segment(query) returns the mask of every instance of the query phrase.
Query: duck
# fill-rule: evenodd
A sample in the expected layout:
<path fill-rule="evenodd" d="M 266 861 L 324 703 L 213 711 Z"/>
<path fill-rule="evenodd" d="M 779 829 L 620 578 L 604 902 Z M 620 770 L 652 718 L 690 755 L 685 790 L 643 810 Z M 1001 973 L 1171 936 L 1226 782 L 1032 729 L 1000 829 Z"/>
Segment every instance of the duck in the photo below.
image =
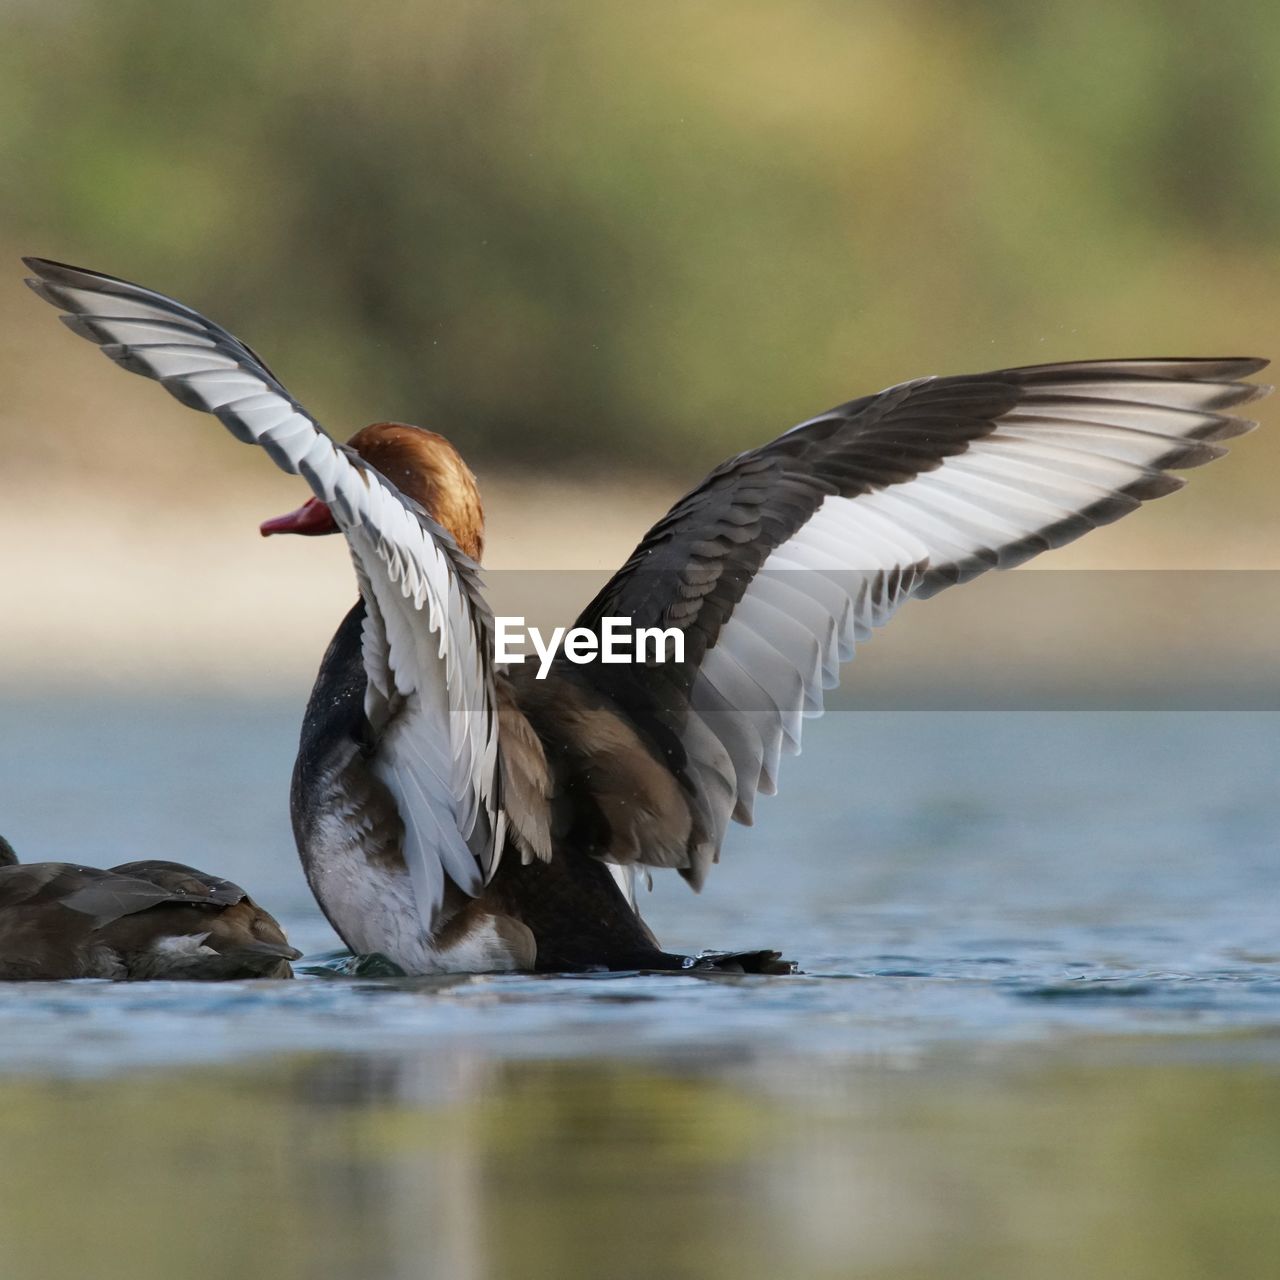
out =
<path fill-rule="evenodd" d="M 209 981 L 293 977 L 291 962 L 303 954 L 290 945 L 276 920 L 234 883 L 179 863 L 159 860 L 132 861 L 106 870 L 63 862 L 20 863 L 11 843 L 0 836 L 0 980 L 21 981 L 80 979 Z"/>
<path fill-rule="evenodd" d="M 359 597 L 331 638 L 304 714 L 290 800 L 295 839 L 309 886 L 334 929 L 353 952 L 381 954 L 407 973 L 719 969 L 742 974 L 794 971 L 774 950 L 686 956 L 664 951 L 637 908 L 637 886 L 655 871 L 673 870 L 697 891 L 720 858 L 732 824 L 752 824 L 757 797 L 776 792 L 784 756 L 799 753 L 804 719 L 818 715 L 842 665 L 907 603 L 1059 547 L 1182 487 L 1179 471 L 1213 461 L 1256 424 L 1230 412 L 1271 390 L 1249 379 L 1268 364 L 1258 357 L 1109 359 L 1039 364 L 973 374 L 917 378 L 840 404 L 726 460 L 673 504 L 579 616 L 576 628 L 598 639 L 619 619 L 675 637 L 672 653 L 631 662 L 576 661 L 562 648 L 543 670 L 496 658 L 494 621 L 481 581 L 485 520 L 476 476 L 445 436 L 408 423 L 374 422 L 340 443 L 296 400 L 252 349 L 187 305 L 117 277 L 30 257 L 28 286 L 122 369 L 156 380 L 183 404 L 205 412 L 309 486 L 311 497 L 295 512 L 263 522 L 262 534 L 343 535 L 351 554 Z"/>

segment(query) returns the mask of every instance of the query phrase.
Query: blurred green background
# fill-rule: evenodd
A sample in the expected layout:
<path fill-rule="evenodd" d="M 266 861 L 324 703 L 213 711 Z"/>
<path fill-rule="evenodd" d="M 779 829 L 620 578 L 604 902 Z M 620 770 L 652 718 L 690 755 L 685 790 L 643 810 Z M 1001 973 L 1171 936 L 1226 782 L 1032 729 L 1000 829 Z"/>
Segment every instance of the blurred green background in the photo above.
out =
<path fill-rule="evenodd" d="M 10 263 L 19 251 L 64 258 L 145 282 L 197 305 L 250 341 L 339 435 L 377 417 L 412 420 L 445 430 L 479 463 L 608 471 L 614 464 L 688 475 L 835 402 L 906 377 L 1071 357 L 1279 351 L 1280 26 L 1265 0 L 1216 5 L 1203 0 L 890 2 L 508 3 L 338 5 L 305 0 L 73 3 L 5 5 L 0 53 L 0 166 L 7 177 L 0 245 Z M 48 448 L 12 408 L 0 421 L 9 456 L 39 460 Z M 1248 490 L 1280 445 L 1260 445 L 1221 491 Z M 47 324 L 21 296 L 0 306 L 8 331 Z M 54 393 L 73 356 L 45 331 Z M 8 380 L 29 371 L 32 348 L 7 343 Z M 66 413 L 65 430 L 92 429 L 82 414 Z M 252 465 L 233 450 L 217 451 L 228 467 Z"/>

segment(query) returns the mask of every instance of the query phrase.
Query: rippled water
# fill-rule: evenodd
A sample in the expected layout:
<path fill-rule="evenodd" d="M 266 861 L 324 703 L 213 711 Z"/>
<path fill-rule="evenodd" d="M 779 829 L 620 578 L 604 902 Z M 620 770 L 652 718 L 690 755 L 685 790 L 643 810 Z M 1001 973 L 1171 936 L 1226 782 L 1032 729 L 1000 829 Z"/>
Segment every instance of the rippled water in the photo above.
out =
<path fill-rule="evenodd" d="M 795 979 L 654 976 L 490 977 L 387 981 L 308 976 L 292 984 L 0 986 L 0 1275 L 547 1276 L 1270 1276 L 1280 1244 L 1280 801 L 1280 716 L 1270 713 L 842 713 L 807 726 L 805 756 L 784 766 L 783 795 L 760 803 L 757 828 L 738 832 L 700 898 L 667 876 L 645 910 L 670 948 L 777 946 L 805 968 Z M 11 700 L 0 708 L 0 827 L 27 858 L 179 857 L 237 878 L 277 914 L 313 960 L 337 947 L 295 869 L 284 804 L 297 706 L 208 700 L 77 704 Z M 65 1231 L 69 1204 L 87 1229 Z"/>

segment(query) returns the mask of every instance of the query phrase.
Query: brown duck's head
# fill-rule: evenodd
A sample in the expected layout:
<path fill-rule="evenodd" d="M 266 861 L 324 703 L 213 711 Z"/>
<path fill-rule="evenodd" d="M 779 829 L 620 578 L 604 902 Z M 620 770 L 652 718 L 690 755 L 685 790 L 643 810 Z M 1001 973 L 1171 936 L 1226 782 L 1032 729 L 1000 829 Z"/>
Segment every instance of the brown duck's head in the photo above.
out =
<path fill-rule="evenodd" d="M 449 441 L 437 433 L 407 424 L 377 422 L 358 431 L 347 445 L 403 493 L 417 502 L 451 534 L 462 551 L 478 562 L 482 557 L 484 524 L 482 507 L 475 476 Z M 314 497 L 293 513 L 265 521 L 259 528 L 264 537 L 277 533 L 316 535 L 338 532 L 338 526 L 327 505 Z"/>

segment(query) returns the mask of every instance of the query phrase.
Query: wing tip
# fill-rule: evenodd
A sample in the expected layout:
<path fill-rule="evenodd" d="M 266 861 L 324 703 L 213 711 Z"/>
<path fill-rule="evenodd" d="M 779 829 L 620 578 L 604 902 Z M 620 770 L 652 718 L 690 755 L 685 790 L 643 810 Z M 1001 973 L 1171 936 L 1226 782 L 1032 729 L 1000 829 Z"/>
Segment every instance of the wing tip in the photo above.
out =
<path fill-rule="evenodd" d="M 1243 385 L 1241 398 L 1235 401 L 1235 405 L 1244 405 L 1256 402 L 1269 396 L 1275 389 L 1275 384 L 1263 383 L 1249 383 Z M 1248 387 L 1247 391 L 1243 391 L 1243 387 Z"/>
<path fill-rule="evenodd" d="M 43 300 L 61 309 L 61 304 L 52 295 L 44 280 L 38 277 L 26 277 L 23 282 L 30 290 Z"/>
<path fill-rule="evenodd" d="M 1232 364 L 1237 367 L 1239 371 L 1235 376 L 1242 377 L 1250 377 L 1268 367 L 1271 362 L 1269 358 L 1263 357 L 1248 357 L 1243 356 L 1227 358 L 1226 362 Z M 1263 394 L 1269 393 L 1274 387 L 1267 385 Z"/>
<path fill-rule="evenodd" d="M 115 277 L 99 272 L 55 260 L 27 254 L 21 258 L 22 263 L 39 278 L 54 284 L 61 283 L 67 285 L 83 285 L 87 284 L 91 287 L 100 287 L 105 284 L 123 284 L 127 283 Z"/>
<path fill-rule="evenodd" d="M 42 287 L 55 286 L 60 283 L 71 284 L 76 276 L 89 276 L 93 274 L 60 262 L 35 256 L 24 256 L 21 260 L 24 265 L 34 275 L 25 279 L 27 286 L 39 293 Z"/>

